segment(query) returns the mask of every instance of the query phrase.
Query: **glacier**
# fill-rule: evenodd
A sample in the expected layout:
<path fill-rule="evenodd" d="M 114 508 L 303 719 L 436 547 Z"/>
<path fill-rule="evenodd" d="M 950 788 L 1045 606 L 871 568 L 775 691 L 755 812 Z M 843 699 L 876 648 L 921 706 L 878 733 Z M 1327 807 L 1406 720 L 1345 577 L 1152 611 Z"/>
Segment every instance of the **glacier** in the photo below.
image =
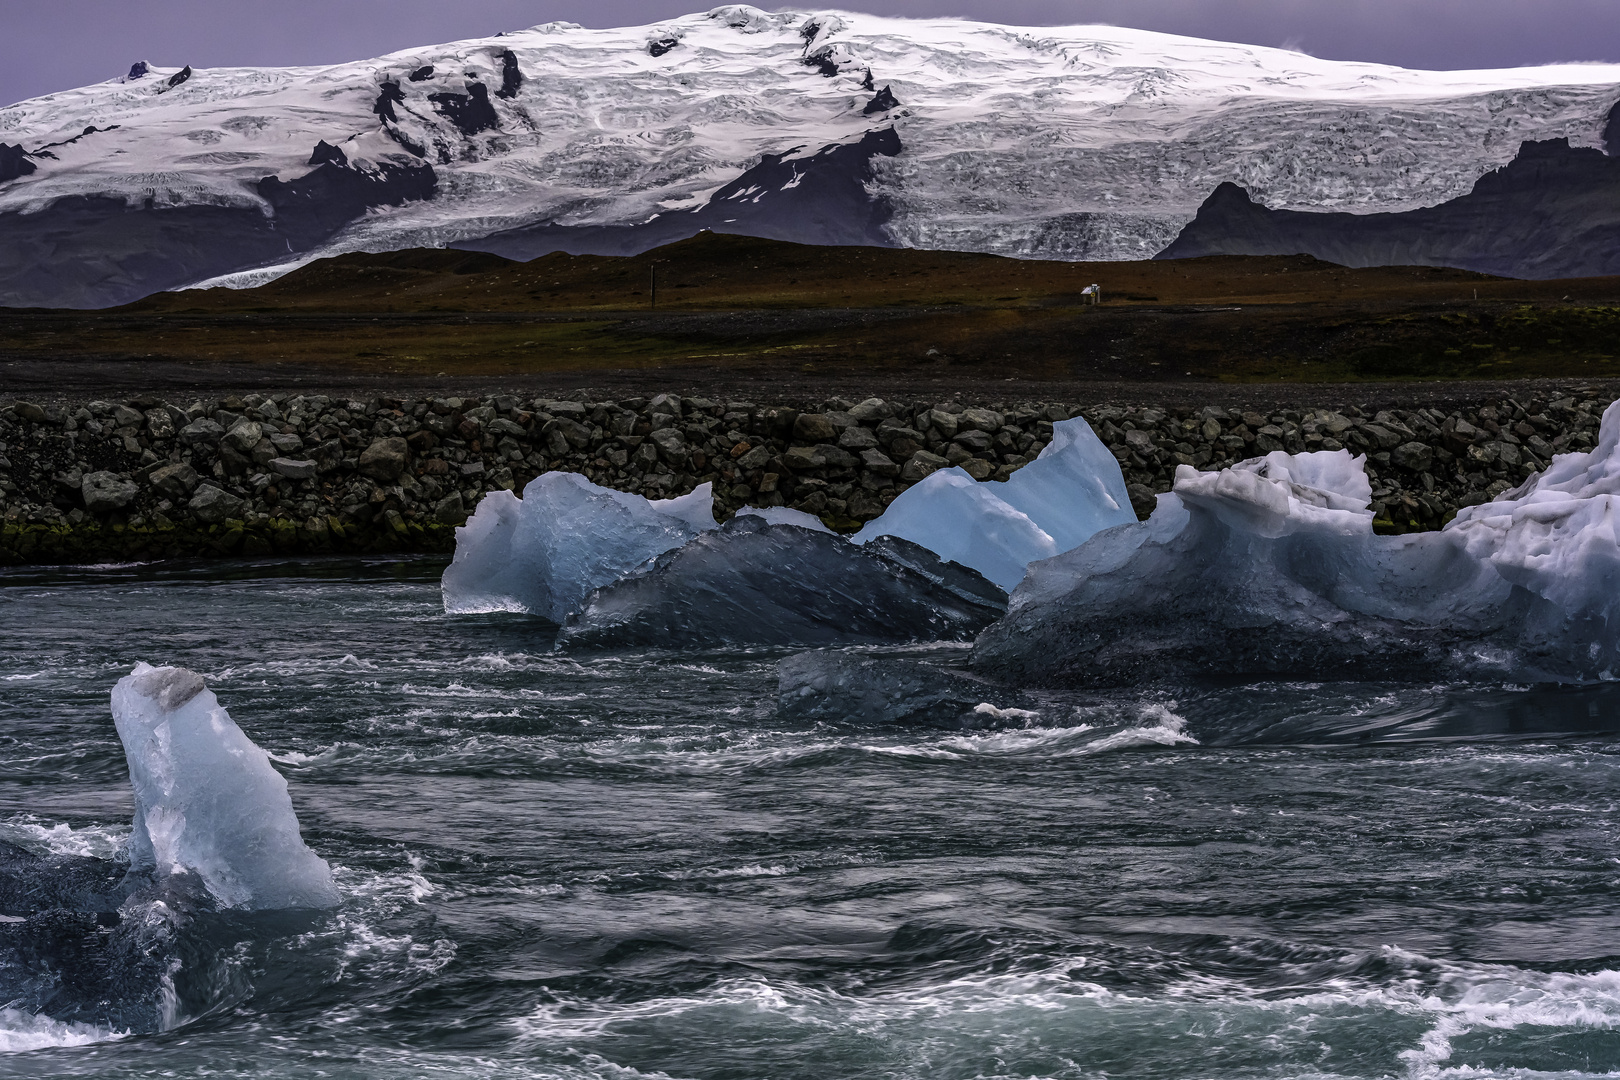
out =
<path fill-rule="evenodd" d="M 609 583 L 648 560 L 715 528 L 711 484 L 705 483 L 684 496 L 668 500 L 653 500 L 599 486 L 575 473 L 551 471 L 533 479 L 519 497 L 505 490 L 487 494 L 468 523 L 456 529 L 456 552 L 441 581 L 446 613 L 509 611 L 540 615 L 560 625 L 592 589 Z"/>
<path fill-rule="evenodd" d="M 944 559 L 971 567 L 1010 593 L 1023 578 L 1028 565 L 1076 547 L 1099 530 L 1136 520 L 1118 463 L 1082 417 L 1054 423 L 1053 438 L 1034 461 L 1015 471 L 1007 481 L 976 481 L 960 467 L 937 471 L 902 492 L 880 516 L 866 524 L 852 539 L 858 545 L 884 535 L 901 537 L 931 550 Z"/>
<path fill-rule="evenodd" d="M 971 663 L 979 673 L 1024 684 L 1109 685 L 1169 678 L 1258 677 L 1406 679 L 1479 678 L 1556 683 L 1608 681 L 1620 673 L 1620 547 L 1614 523 L 1620 491 L 1620 402 L 1606 410 L 1594 450 L 1557 456 L 1548 469 L 1490 503 L 1464 509 L 1439 532 L 1384 537 L 1374 533 L 1364 460 L 1340 451 L 1290 455 L 1280 451 L 1208 474 L 1183 466 L 1148 521 L 1105 529 L 1072 551 L 1035 563 L 1009 600 L 1008 615 L 976 640 Z"/>
<path fill-rule="evenodd" d="M 771 522 L 765 515 L 741 515 L 593 592 L 563 626 L 556 642 L 561 649 L 586 650 L 639 646 L 710 647 L 737 645 L 822 645 L 970 639 L 1005 610 L 1005 593 L 971 569 L 944 561 L 928 550 L 896 537 L 881 537 L 860 547 L 829 531 Z"/>
<path fill-rule="evenodd" d="M 159 877 L 194 873 L 221 907 L 255 910 L 332 907 L 338 899 L 329 865 L 304 844 L 284 779 L 271 765 L 268 756 L 242 732 L 196 672 L 141 663 L 112 689 L 112 714 L 127 757 L 136 808 L 129 848 L 130 870 Z"/>
<path fill-rule="evenodd" d="M 87 264 L 131 273 L 115 299 L 82 274 L 82 296 L 50 275 L 72 270 L 59 253 L 41 278 L 19 240 L 0 272 L 0 302 L 123 302 L 146 290 L 207 282 L 248 286 L 327 254 L 463 244 L 515 229 L 619 227 L 702 206 L 749 171 L 776 162 L 774 187 L 747 195 L 768 202 L 799 183 L 816 156 L 892 131 L 900 149 L 871 157 L 870 204 L 890 243 L 1061 259 L 1148 258 L 1169 244 L 1216 187 L 1231 181 L 1271 208 L 1401 212 L 1459 197 L 1528 141 L 1566 138 L 1579 147 L 1602 147 L 1604 121 L 1620 97 L 1620 65 L 1580 64 L 1488 71 L 1424 72 L 1108 26 L 1030 27 L 728 5 L 639 27 L 594 30 L 559 22 L 338 65 L 295 68 L 185 68 L 179 62 L 0 107 L 0 219 L 12 237 L 34 236 Z M 223 270 L 229 252 L 201 250 L 197 230 L 225 226 L 263 242 L 281 194 L 300 184 L 315 198 L 344 191 L 300 245 L 281 243 Z"/>

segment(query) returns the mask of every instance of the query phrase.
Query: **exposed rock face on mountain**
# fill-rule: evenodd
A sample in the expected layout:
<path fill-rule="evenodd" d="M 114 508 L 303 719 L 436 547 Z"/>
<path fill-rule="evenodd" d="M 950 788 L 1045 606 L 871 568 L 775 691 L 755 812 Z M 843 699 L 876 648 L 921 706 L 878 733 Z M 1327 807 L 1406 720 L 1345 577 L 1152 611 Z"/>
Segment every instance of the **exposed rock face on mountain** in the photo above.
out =
<path fill-rule="evenodd" d="M 885 196 L 870 191 L 875 159 L 898 155 L 902 148 L 893 127 L 867 133 L 854 142 L 829 145 L 807 155 L 801 146 L 779 155 L 766 154 L 760 163 L 718 190 L 698 209 L 669 211 L 640 224 L 603 226 L 571 226 L 549 223 L 500 232 L 483 238 L 452 243 L 451 247 L 489 252 L 524 261 L 559 250 L 577 254 L 632 255 L 704 232 L 734 233 L 806 244 L 892 246 L 885 226 L 894 210 Z"/>
<path fill-rule="evenodd" d="M 8 306 L 97 308 L 125 303 L 157 291 L 182 286 L 200 279 L 278 261 L 315 249 L 372 208 L 431 198 L 438 184 L 432 166 L 385 163 L 365 172 L 328 162 L 289 182 L 266 176 L 253 189 L 265 208 L 205 205 L 158 206 L 153 199 L 135 207 L 109 196 L 69 196 L 37 212 L 0 214 L 0 296 Z"/>
<path fill-rule="evenodd" d="M 140 64 L 108 82 L 0 107 L 0 304 L 104 305 L 181 284 L 256 285 L 310 259 L 347 252 L 461 245 L 511 252 L 636 250 L 705 228 L 798 240 L 957 249 L 1059 259 L 1146 259 L 1169 245 L 1220 183 L 1236 183 L 1270 208 L 1374 214 L 1410 211 L 1462 197 L 1525 142 L 1567 139 L 1573 148 L 1612 146 L 1620 65 L 1572 65 L 1486 72 L 1419 72 L 1111 27 L 1016 28 L 949 19 L 909 20 L 840 13 L 774 12 L 729 5 L 647 26 L 598 30 L 560 23 L 322 68 L 214 69 Z M 287 230 L 286 209 L 260 190 L 271 179 L 293 187 L 324 166 L 350 170 L 365 183 L 320 181 L 297 197 L 303 214 L 331 231 Z"/>
<path fill-rule="evenodd" d="M 1156 258 L 1169 259 L 1225 254 L 1244 255 L 1306 254 L 1345 266 L 1414 265 L 1446 266 L 1518 278 L 1558 278 L 1620 274 L 1620 159 L 1595 149 L 1571 147 L 1566 139 L 1524 143 L 1513 162 L 1482 177 L 1469 194 L 1435 206 L 1398 213 L 1356 214 L 1273 210 L 1254 201 L 1241 187 L 1223 183 L 1201 207 L 1195 220 Z M 1619 106 L 1609 120 L 1612 130 L 1620 119 Z"/>

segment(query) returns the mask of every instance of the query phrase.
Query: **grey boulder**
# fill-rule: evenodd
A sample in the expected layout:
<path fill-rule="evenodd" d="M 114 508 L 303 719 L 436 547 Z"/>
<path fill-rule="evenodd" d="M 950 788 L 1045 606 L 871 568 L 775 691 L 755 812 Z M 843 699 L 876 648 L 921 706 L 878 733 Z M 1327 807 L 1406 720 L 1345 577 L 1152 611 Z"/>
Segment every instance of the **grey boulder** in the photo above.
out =
<path fill-rule="evenodd" d="M 85 475 L 81 482 L 81 492 L 86 507 L 91 513 L 102 514 L 121 510 L 133 501 L 139 492 L 138 485 L 110 471 L 97 471 Z"/>
<path fill-rule="evenodd" d="M 357 463 L 358 471 L 366 476 L 384 483 L 391 483 L 398 480 L 405 470 L 409 460 L 409 448 L 405 438 L 392 437 L 375 440 L 360 455 Z"/>
<path fill-rule="evenodd" d="M 165 466 L 152 472 L 149 479 L 153 487 L 166 496 L 175 500 L 184 499 L 199 482 L 198 474 L 191 466 L 183 463 L 178 463 Z"/>
<path fill-rule="evenodd" d="M 189 510 L 197 520 L 205 524 L 215 524 L 239 516 L 245 504 L 243 500 L 217 487 L 211 486 L 203 486 L 195 493 L 187 505 Z"/>
<path fill-rule="evenodd" d="M 291 459 L 283 457 L 278 457 L 270 460 L 268 464 L 271 470 L 288 479 L 297 480 L 315 479 L 319 470 L 316 461 L 304 459 Z"/>

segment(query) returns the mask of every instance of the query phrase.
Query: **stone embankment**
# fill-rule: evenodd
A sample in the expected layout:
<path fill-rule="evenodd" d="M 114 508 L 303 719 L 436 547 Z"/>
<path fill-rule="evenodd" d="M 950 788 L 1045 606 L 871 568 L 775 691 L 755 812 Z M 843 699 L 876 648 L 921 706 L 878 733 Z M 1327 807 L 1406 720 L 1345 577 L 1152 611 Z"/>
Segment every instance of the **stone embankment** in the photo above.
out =
<path fill-rule="evenodd" d="M 517 397 L 352 400 L 290 393 L 174 404 L 150 398 L 58 404 L 0 400 L 0 563 L 46 563 L 302 552 L 450 551 L 454 530 L 491 489 L 516 490 L 548 468 L 581 472 L 597 483 L 662 499 L 712 481 L 722 515 L 744 506 L 794 506 L 847 531 L 878 515 L 901 492 L 936 469 L 958 464 L 980 480 L 1005 479 L 1050 442 L 1053 423 L 1083 414 L 1121 463 L 1137 513 L 1146 516 L 1180 464 L 1210 470 L 1271 451 L 1349 450 L 1366 455 L 1382 530 L 1438 529 L 1459 506 L 1483 502 L 1520 483 L 1557 453 L 1591 449 L 1607 400 L 1578 393 L 1480 403 L 1473 408 L 1370 411 L 1353 406 L 1260 412 L 1226 408 L 1074 407 L 1057 403 L 975 404 L 830 400 L 803 408 L 665 395 L 615 401 L 521 399 Z"/>

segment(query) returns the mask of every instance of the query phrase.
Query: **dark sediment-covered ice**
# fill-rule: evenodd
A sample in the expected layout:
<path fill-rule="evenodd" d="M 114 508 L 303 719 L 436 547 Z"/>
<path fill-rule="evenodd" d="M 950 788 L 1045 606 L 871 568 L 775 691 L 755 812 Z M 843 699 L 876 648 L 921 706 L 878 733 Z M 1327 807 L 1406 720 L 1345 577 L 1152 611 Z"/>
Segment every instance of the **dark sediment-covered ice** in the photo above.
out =
<path fill-rule="evenodd" d="M 974 668 L 1005 679 L 1052 685 L 1112 684 L 1194 676 L 1294 676 L 1315 679 L 1505 678 L 1530 682 L 1606 681 L 1620 671 L 1620 548 L 1615 521 L 1620 480 L 1620 406 L 1610 406 L 1592 453 L 1560 455 L 1546 472 L 1493 502 L 1465 509 L 1441 532 L 1386 537 L 1374 535 L 1363 461 L 1341 452 L 1292 455 L 1279 452 L 1211 474 L 1184 467 L 1148 522 L 1107 529 L 1073 551 L 1035 564 L 1011 599 L 1008 616 L 977 640 Z"/>
<path fill-rule="evenodd" d="M 559 634 L 559 647 L 586 649 L 632 646 L 815 645 L 970 639 L 1004 610 L 1005 594 L 975 571 L 943 561 L 928 550 L 898 538 L 884 536 L 861 547 L 837 536 L 791 525 L 775 525 L 758 516 L 739 516 L 718 530 L 706 532 L 641 569 L 593 592 Z"/>
<path fill-rule="evenodd" d="M 90 857 L 32 852 L 0 841 L 0 1001 L 5 1009 L 47 1017 L 59 1024 L 84 1025 L 104 1031 L 157 1031 L 174 1025 L 179 993 L 185 989 L 182 934 L 200 914 L 214 910 L 212 898 L 196 875 L 182 874 L 160 878 L 128 873 L 127 863 Z"/>
<path fill-rule="evenodd" d="M 817 650 L 789 656 L 778 664 L 778 715 L 794 719 L 871 724 L 913 724 L 966 729 L 993 727 L 1010 720 L 1022 723 L 1037 715 L 1030 700 L 1022 693 L 992 684 L 971 675 L 912 660 L 867 656 L 833 650 Z"/>

